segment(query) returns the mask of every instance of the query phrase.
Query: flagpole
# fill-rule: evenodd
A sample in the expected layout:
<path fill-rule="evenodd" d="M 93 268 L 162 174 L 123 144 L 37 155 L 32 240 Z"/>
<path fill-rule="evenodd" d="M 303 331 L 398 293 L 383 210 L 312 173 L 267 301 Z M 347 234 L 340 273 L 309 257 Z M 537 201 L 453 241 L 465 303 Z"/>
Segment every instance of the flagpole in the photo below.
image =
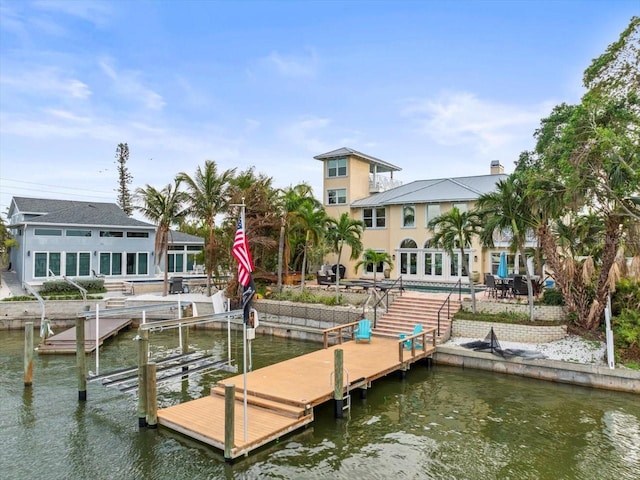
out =
<path fill-rule="evenodd" d="M 243 412 L 244 434 L 244 443 L 248 442 L 248 429 L 247 396 L 247 355 L 246 348 L 247 326 L 243 319 L 243 379 Z M 243 196 L 241 207 L 241 219 L 243 228 L 246 230 L 245 219 L 245 200 Z"/>
<path fill-rule="evenodd" d="M 244 319 L 244 311 L 243 314 L 243 389 L 243 412 L 244 434 L 244 441 L 248 443 L 248 428 L 247 385 L 247 325 Z M 241 222 L 242 228 L 246 230 L 245 219 L 245 198 L 242 197 L 242 204 L 233 204 L 230 206 L 241 206 Z M 244 310 L 244 304 L 243 306 L 243 312 Z"/>

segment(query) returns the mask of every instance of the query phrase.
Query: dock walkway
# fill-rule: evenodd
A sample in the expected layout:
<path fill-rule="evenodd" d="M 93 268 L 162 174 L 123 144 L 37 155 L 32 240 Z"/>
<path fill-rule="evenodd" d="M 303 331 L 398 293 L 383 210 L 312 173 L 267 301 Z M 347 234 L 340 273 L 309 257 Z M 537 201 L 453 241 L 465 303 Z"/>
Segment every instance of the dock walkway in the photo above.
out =
<path fill-rule="evenodd" d="M 159 424 L 224 451 L 225 425 L 225 385 L 235 385 L 236 399 L 234 410 L 234 446 L 230 450 L 231 459 L 236 458 L 262 446 L 313 421 L 313 407 L 333 399 L 334 350 L 343 349 L 344 385 L 345 393 L 357 388 L 370 388 L 371 382 L 392 372 L 408 370 L 413 363 L 435 353 L 435 342 L 413 351 L 402 349 L 400 340 L 373 336 L 371 343 L 350 341 L 313 352 L 247 373 L 247 439 L 244 438 L 244 375 L 239 375 L 226 379 L 211 389 L 211 395 L 157 411 Z M 427 339 L 432 340 L 435 332 L 429 331 Z"/>
<path fill-rule="evenodd" d="M 40 354 L 76 354 L 76 327 L 72 327 L 58 334 L 51 336 L 38 346 L 37 351 Z M 106 339 L 116 335 L 123 329 L 128 327 L 132 323 L 132 319 L 101 318 L 99 325 L 99 343 L 101 346 Z M 84 345 L 85 353 L 93 352 L 96 348 L 96 318 L 85 320 L 85 340 Z"/>

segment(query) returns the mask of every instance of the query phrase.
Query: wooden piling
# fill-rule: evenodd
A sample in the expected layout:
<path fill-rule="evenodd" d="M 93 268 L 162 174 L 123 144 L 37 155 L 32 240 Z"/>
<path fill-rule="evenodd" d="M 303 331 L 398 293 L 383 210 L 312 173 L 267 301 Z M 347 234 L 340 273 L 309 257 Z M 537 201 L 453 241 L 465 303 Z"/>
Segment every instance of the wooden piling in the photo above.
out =
<path fill-rule="evenodd" d="M 138 332 L 139 343 L 138 354 L 138 426 L 141 428 L 147 425 L 146 419 L 147 405 L 146 372 L 146 366 L 148 362 L 148 340 L 149 336 L 148 331 L 139 329 Z"/>
<path fill-rule="evenodd" d="M 179 327 L 181 331 L 181 353 L 184 355 L 189 353 L 189 326 L 180 325 Z M 183 372 L 188 372 L 189 366 L 183 366 L 182 369 Z M 185 378 L 187 377 L 182 377 Z"/>
<path fill-rule="evenodd" d="M 156 366 L 155 362 L 149 362 L 146 367 L 146 373 L 145 377 L 146 382 L 147 404 L 147 415 L 146 417 L 147 427 L 153 429 L 157 428 L 157 393 L 156 370 Z"/>
<path fill-rule="evenodd" d="M 235 441 L 234 433 L 235 429 L 234 418 L 235 420 L 235 384 L 225 385 L 225 409 L 224 416 L 225 414 L 224 437 L 224 456 L 226 461 L 232 461 L 232 451 Z"/>
<path fill-rule="evenodd" d="M 34 358 L 33 335 L 34 337 L 33 328 L 33 322 L 26 322 L 25 325 L 24 359 L 24 386 L 28 387 L 32 386 L 33 380 L 33 366 Z"/>
<path fill-rule="evenodd" d="M 78 378 L 78 401 L 86 401 L 87 397 L 87 376 L 86 367 L 85 344 L 85 317 L 78 317 L 76 320 L 76 355 Z"/>
<path fill-rule="evenodd" d="M 343 418 L 343 409 L 344 405 L 343 390 L 343 374 L 344 370 L 343 365 L 343 349 L 336 349 L 334 352 L 334 394 L 335 416 L 337 418 Z"/>

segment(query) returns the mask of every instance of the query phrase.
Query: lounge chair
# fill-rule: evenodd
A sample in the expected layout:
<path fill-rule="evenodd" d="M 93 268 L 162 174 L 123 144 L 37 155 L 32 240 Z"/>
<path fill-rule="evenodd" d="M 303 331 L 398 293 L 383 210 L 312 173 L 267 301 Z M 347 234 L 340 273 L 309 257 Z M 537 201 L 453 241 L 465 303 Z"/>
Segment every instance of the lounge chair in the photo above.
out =
<path fill-rule="evenodd" d="M 415 340 L 415 349 L 422 349 L 423 347 L 417 338 L 415 339 L 408 339 L 404 343 L 405 348 L 410 350 L 414 341 Z M 407 334 L 403 333 L 399 334 L 400 339 L 404 339 L 408 336 L 412 336 L 420 333 L 424 330 L 421 324 L 416 324 L 412 334 Z"/>
<path fill-rule="evenodd" d="M 363 319 L 358 322 L 356 329 L 355 327 L 354 334 L 356 343 L 361 340 L 363 341 L 367 341 L 371 344 L 371 334 L 372 332 L 371 321 L 367 319 Z"/>

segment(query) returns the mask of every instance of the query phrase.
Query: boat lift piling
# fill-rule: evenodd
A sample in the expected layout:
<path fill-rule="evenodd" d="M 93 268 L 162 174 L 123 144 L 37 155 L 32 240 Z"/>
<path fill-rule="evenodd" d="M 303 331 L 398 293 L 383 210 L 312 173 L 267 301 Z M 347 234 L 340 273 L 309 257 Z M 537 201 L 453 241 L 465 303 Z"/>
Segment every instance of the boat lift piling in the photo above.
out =
<path fill-rule="evenodd" d="M 33 329 L 34 327 L 33 322 L 25 322 L 25 327 L 24 359 L 24 387 L 31 387 L 33 382 L 34 355 L 33 354 L 34 350 L 33 345 L 34 342 L 33 337 L 34 336 Z"/>

